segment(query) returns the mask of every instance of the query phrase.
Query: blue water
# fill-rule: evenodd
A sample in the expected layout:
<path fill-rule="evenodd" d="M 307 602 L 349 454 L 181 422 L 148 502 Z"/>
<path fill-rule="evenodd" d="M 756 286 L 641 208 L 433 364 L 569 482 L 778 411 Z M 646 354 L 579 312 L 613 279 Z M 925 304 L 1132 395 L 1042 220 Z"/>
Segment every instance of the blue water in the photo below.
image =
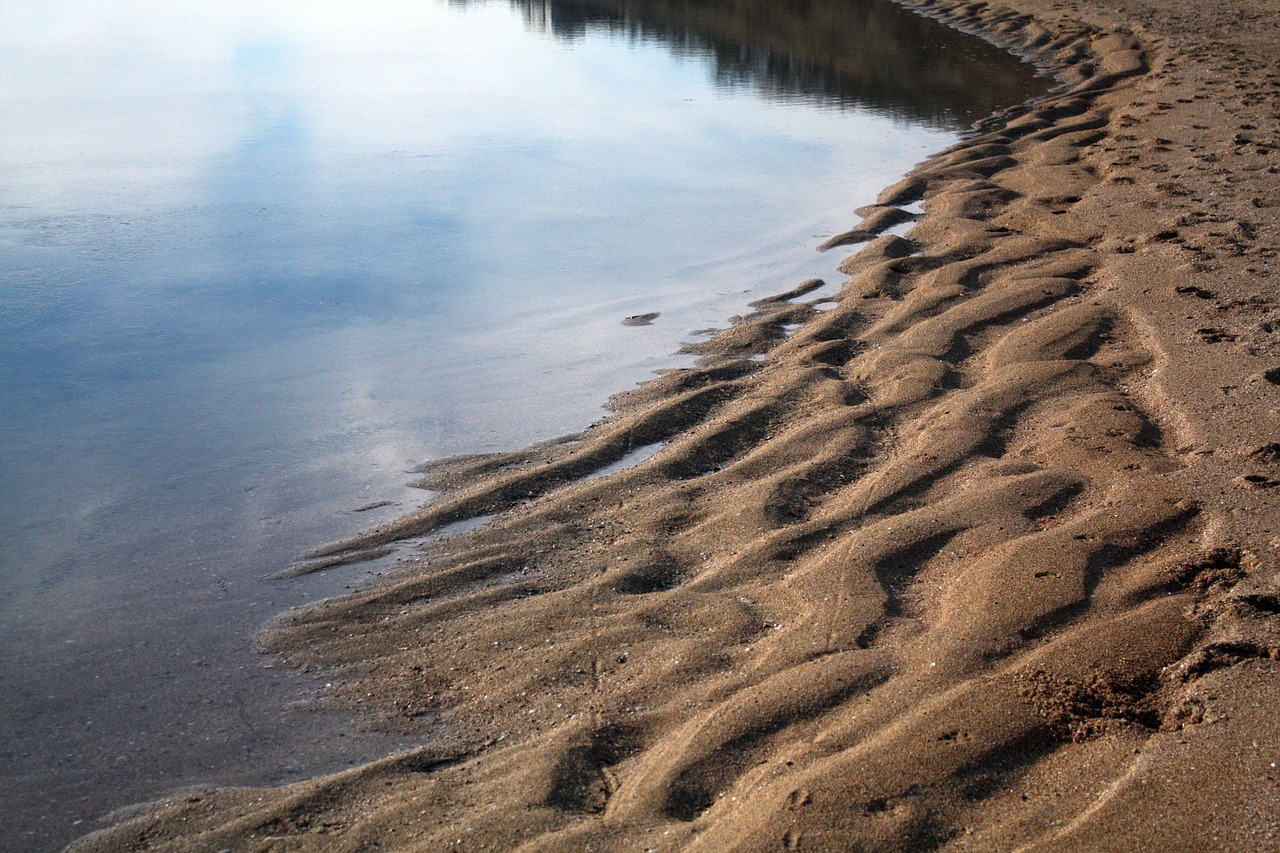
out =
<path fill-rule="evenodd" d="M 899 173 L 954 139 L 974 110 L 861 103 L 842 89 L 811 91 L 725 66 L 725 45 L 609 22 L 553 27 L 554 4 L 339 3 L 334 0 L 156 4 L 132 0 L 10 0 L 0 8 L 0 604 L 0 753 L 7 758 L 0 796 L 17 816 L 12 850 L 51 847 L 87 828 L 106 809 L 190 783 L 269 783 L 366 759 L 397 744 L 351 731 L 345 721 L 284 709 L 316 687 L 255 654 L 250 635 L 273 613 L 356 584 L 370 569 L 352 567 L 289 582 L 262 580 L 303 550 L 405 512 L 431 497 L 405 487 L 414 464 L 448 454 L 510 448 L 581 428 L 601 416 L 604 398 L 684 359 L 673 354 L 695 329 L 723 325 L 750 301 L 816 275 L 836 282 L 839 259 L 814 250 Z M 653 326 L 622 327 L 625 316 L 658 311 Z M 1010 61 L 993 74 L 1026 74 Z"/>

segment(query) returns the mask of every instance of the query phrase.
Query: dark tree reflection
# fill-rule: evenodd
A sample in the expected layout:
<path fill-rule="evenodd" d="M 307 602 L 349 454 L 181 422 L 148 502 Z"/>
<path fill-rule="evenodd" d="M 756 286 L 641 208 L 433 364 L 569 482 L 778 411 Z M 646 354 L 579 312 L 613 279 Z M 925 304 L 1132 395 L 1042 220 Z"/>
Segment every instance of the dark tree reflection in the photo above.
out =
<path fill-rule="evenodd" d="M 1048 88 L 1049 81 L 1037 78 L 1033 68 L 994 46 L 906 10 L 888 0 L 509 0 L 524 16 L 530 28 L 572 41 L 595 29 L 663 44 L 680 53 L 705 55 L 713 59 L 718 82 L 725 87 L 750 87 L 771 98 L 808 101 L 843 107 L 858 107 L 935 127 L 958 129 Z"/>

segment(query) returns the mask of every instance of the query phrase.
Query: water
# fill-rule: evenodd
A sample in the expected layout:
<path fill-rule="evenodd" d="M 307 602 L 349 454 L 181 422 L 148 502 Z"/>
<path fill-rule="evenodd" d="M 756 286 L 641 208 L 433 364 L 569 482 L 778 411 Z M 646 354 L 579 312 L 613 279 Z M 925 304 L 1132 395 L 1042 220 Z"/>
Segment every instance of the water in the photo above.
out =
<path fill-rule="evenodd" d="M 840 254 L 818 255 L 813 247 L 853 223 L 852 209 L 979 117 L 1039 92 L 1045 84 L 1008 56 L 878 0 L 811 0 L 805 3 L 488 2 L 185 2 L 10 0 L 0 8 L 0 684 L 0 798 L 8 808 L 2 850 L 51 850 L 91 827 L 107 810 L 191 784 L 270 784 L 343 767 L 393 750 L 399 743 L 295 705 L 324 686 L 274 667 L 253 649 L 252 634 L 273 613 L 356 585 L 372 568 L 348 567 L 294 580 L 264 580 L 305 549 L 398 515 L 430 498 L 405 486 L 414 464 L 448 454 L 510 448 L 581 428 L 601 416 L 604 398 L 684 359 L 672 355 L 693 330 L 722 324 L 753 300 L 817 275 L 837 283 Z M 622 326 L 624 317 L 657 312 L 652 325 Z"/>

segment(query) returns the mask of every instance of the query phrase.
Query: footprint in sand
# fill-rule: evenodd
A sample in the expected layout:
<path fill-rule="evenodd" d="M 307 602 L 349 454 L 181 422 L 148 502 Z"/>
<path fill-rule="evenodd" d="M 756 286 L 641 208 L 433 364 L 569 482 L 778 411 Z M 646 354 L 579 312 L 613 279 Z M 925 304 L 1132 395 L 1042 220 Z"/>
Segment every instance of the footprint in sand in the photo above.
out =
<path fill-rule="evenodd" d="M 1258 447 L 1249 454 L 1250 458 L 1270 464 L 1280 464 L 1280 443 L 1273 442 L 1268 444 Z"/>
<path fill-rule="evenodd" d="M 1196 333 L 1204 343 L 1234 342 L 1238 336 L 1234 333 L 1217 328 L 1207 327 L 1198 329 L 1197 328 Z"/>

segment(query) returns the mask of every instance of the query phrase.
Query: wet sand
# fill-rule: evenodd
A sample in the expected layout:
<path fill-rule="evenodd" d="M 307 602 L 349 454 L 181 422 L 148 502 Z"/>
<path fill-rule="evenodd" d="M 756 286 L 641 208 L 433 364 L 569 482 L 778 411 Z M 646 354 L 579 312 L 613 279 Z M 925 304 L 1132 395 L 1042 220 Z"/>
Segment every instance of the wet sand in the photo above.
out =
<path fill-rule="evenodd" d="M 615 400 L 617 415 L 580 435 L 515 453 L 448 460 L 422 472 L 424 484 L 447 493 L 424 511 L 314 554 L 326 561 L 497 512 L 487 528 L 443 540 L 381 586 L 284 616 L 264 640 L 288 664 L 325 674 L 333 701 L 358 710 L 370 725 L 401 734 L 451 731 L 415 752 L 285 788 L 202 791 L 142 807 L 74 848 L 85 851 L 610 849 L 995 850 L 1265 849 L 1280 844 L 1280 419 L 1280 267 L 1280 2 L 957 3 L 908 4 L 1036 58 L 1062 77 L 1064 88 L 934 157 L 884 193 L 843 240 L 849 284 L 835 297 L 814 302 L 811 283 L 757 305 L 757 313 L 701 345 L 702 366 L 669 373 Z M 921 202 L 923 213 L 906 237 L 880 235 Z"/>

